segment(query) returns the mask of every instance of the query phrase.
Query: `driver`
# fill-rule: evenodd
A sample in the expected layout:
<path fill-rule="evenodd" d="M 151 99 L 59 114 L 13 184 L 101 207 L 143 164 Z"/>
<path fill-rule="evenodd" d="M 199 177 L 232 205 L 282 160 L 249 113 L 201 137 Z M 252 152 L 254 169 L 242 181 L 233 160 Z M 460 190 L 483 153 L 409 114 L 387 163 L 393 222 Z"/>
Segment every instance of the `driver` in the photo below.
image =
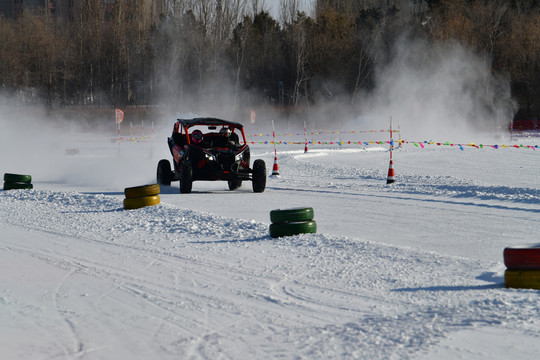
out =
<path fill-rule="evenodd" d="M 232 133 L 230 129 L 226 127 L 222 127 L 224 128 L 221 128 L 219 133 L 221 133 L 219 134 L 228 138 L 230 137 L 231 133 Z"/>
<path fill-rule="evenodd" d="M 219 132 L 223 139 L 223 142 L 224 146 L 235 146 L 238 144 L 233 140 L 235 140 L 233 136 L 231 135 L 233 134 L 231 129 L 227 127 L 224 127 L 220 129 L 220 132 Z"/>
<path fill-rule="evenodd" d="M 197 129 L 198 130 L 194 130 L 191 135 L 191 140 L 194 144 L 199 145 L 202 143 L 203 135 L 202 131 Z"/>

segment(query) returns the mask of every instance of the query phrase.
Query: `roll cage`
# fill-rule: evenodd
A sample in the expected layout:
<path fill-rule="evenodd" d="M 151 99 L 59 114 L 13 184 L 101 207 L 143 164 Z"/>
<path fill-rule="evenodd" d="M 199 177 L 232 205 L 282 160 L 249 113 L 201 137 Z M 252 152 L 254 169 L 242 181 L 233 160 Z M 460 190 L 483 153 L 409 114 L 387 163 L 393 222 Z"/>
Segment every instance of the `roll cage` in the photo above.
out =
<path fill-rule="evenodd" d="M 172 137 L 175 143 L 181 146 L 192 145 L 204 148 L 227 147 L 226 140 L 231 140 L 237 143 L 237 146 L 242 147 L 246 145 L 246 139 L 243 127 L 243 125 L 235 122 L 214 118 L 196 118 L 192 119 L 178 119 L 174 126 Z M 203 133 L 203 140 L 201 144 L 193 144 L 190 134 L 192 133 L 192 129 L 200 129 Z M 225 139 L 219 131 L 224 128 L 230 129 L 231 133 L 229 139 Z"/>

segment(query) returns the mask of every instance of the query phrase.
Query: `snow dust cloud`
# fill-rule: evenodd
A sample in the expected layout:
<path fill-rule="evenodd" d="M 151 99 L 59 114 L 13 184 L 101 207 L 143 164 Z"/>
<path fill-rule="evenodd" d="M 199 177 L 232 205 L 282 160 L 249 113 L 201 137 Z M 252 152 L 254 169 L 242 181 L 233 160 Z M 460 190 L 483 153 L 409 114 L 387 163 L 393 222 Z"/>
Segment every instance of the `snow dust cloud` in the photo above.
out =
<path fill-rule="evenodd" d="M 477 52 L 456 41 L 434 42 L 405 26 L 400 30 L 401 34 L 390 41 L 383 36 L 373 42 L 367 61 L 373 60 L 372 75 L 366 82 L 365 90 L 359 88 L 352 99 L 353 74 L 347 83 L 336 84 L 337 79 L 327 79 L 319 74 L 310 74 L 309 89 L 303 89 L 298 104 L 291 104 L 291 94 L 285 94 L 284 99 L 272 99 L 254 89 L 244 89 L 238 77 L 243 63 L 222 64 L 212 76 L 202 75 L 198 78 L 188 71 L 189 57 L 196 49 L 197 33 L 183 32 L 183 21 L 170 21 L 160 25 L 161 38 L 154 45 L 162 56 L 156 58 L 154 63 L 155 95 L 151 101 L 172 114 L 192 112 L 201 116 L 212 116 L 240 122 L 247 126 L 247 131 L 269 131 L 274 120 L 277 131 L 303 131 L 305 122 L 309 130 L 357 130 L 388 129 L 390 116 L 399 125 L 404 135 L 413 141 L 430 140 L 460 142 L 476 141 L 481 137 L 499 136 L 507 131 L 516 107 L 511 95 L 509 78 L 491 72 L 490 55 Z M 255 123 L 250 125 L 250 113 L 253 108 L 257 114 Z M 286 88 L 290 86 L 291 79 L 283 79 Z M 277 82 L 267 87 L 279 86 Z"/>
<path fill-rule="evenodd" d="M 199 34 L 195 32 L 185 32 L 185 25 L 181 19 L 171 19 L 170 21 L 160 24 L 159 32 L 161 37 L 154 45 L 162 55 L 153 60 L 153 77 L 155 81 L 151 103 L 159 107 L 162 116 L 157 121 L 159 125 L 172 128 L 171 118 L 179 114 L 192 114 L 196 116 L 215 117 L 232 120 L 243 114 L 247 119 L 249 115 L 249 108 L 243 110 L 243 99 L 249 96 L 256 98 L 254 94 L 247 95 L 235 82 L 235 64 L 227 64 L 226 69 L 215 68 L 211 76 L 205 75 L 196 75 L 188 69 L 192 66 L 190 58 L 193 52 L 203 51 L 199 48 L 187 48 L 195 44 L 204 44 L 203 39 L 198 38 Z"/>
<path fill-rule="evenodd" d="M 393 45 L 388 61 L 377 68 L 375 91 L 364 95 L 358 119 L 383 118 L 387 124 L 391 115 L 395 126 L 399 124 L 404 135 L 415 141 L 429 140 L 458 142 L 475 141 L 480 136 L 500 135 L 506 131 L 515 111 L 515 105 L 511 97 L 509 80 L 494 76 L 489 61 L 456 42 L 434 44 L 422 39 L 411 39 L 404 35 Z"/>
<path fill-rule="evenodd" d="M 118 141 L 114 118 L 114 108 L 97 117 L 84 110 L 58 112 L 38 106 L 21 104 L 14 98 L 2 98 L 0 102 L 0 152 L 0 173 L 32 174 L 33 183 L 46 182 L 63 182 L 75 185 L 92 185 L 110 188 L 117 188 L 120 192 L 125 187 L 138 185 L 155 181 L 154 176 L 154 148 L 157 144 L 146 142 Z M 129 137 L 128 124 L 123 124 L 123 138 Z M 151 168 L 147 162 L 152 164 Z"/>
<path fill-rule="evenodd" d="M 492 73 L 490 59 L 455 41 L 436 43 L 406 34 L 398 38 L 388 49 L 373 57 L 377 59 L 372 89 L 358 93 L 353 102 L 350 95 L 337 95 L 329 100 L 318 94 L 308 102 L 304 100 L 291 111 L 283 111 L 271 106 L 257 108 L 257 123 L 249 125 L 248 109 L 239 105 L 239 113 L 227 110 L 236 110 L 233 97 L 215 106 L 208 105 L 211 115 L 219 117 L 237 116 L 235 120 L 245 123 L 248 131 L 271 131 L 271 120 L 275 121 L 277 132 L 303 132 L 305 122 L 308 132 L 315 130 L 381 130 L 389 128 L 391 116 L 395 130 L 399 125 L 403 138 L 412 141 L 433 141 L 461 143 L 498 139 L 508 133 L 508 127 L 516 111 L 516 102 L 512 99 L 509 78 Z M 381 140 L 380 135 L 370 136 L 364 134 L 361 139 L 355 136 L 354 140 Z M 324 93 L 324 89 L 312 89 L 317 94 Z M 229 94 L 233 94 L 233 86 L 229 84 Z"/>
<path fill-rule="evenodd" d="M 0 167 L 2 174 L 7 172 L 12 173 L 32 174 L 39 173 L 48 176 L 58 164 L 56 152 L 58 151 L 59 142 L 55 134 L 60 135 L 61 131 L 56 130 L 54 126 L 44 119 L 45 112 L 41 107 L 17 105 L 17 101 L 12 98 L 0 98 L 0 124 L 1 128 L 0 135 Z"/>

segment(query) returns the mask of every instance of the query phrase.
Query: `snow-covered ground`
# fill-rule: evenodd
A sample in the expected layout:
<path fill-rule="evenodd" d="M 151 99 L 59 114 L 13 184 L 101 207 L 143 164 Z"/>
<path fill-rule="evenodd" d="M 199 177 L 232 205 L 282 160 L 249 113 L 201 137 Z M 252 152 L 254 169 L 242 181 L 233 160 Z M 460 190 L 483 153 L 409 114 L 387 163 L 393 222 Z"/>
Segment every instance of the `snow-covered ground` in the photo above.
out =
<path fill-rule="evenodd" d="M 302 145 L 279 145 L 278 150 L 279 178 L 269 177 L 265 193 L 254 194 L 249 182 L 231 193 L 224 182 L 195 182 L 192 194 L 179 194 L 177 183 L 161 189 L 161 204 L 136 210 L 123 211 L 124 188 L 153 182 L 158 159 L 170 158 L 163 133 L 150 142 L 111 142 L 108 137 L 73 134 L 66 139 L 41 144 L 30 151 L 1 147 L 0 171 L 33 175 L 34 190 L 0 191 L 0 348 L 5 359 L 359 359 L 532 359 L 540 353 L 540 291 L 505 289 L 502 251 L 505 246 L 540 242 L 540 151 L 523 148 L 476 148 L 427 145 L 423 148 L 407 144 L 393 153 L 396 183 L 386 185 L 390 153 L 387 145 L 312 146 L 306 154 Z M 269 237 L 270 210 L 313 206 L 318 233 L 275 239 Z M 252 159 L 264 158 L 270 175 L 275 155 L 271 145 L 253 144 Z M 528 145 L 538 144 L 538 139 L 523 140 Z"/>

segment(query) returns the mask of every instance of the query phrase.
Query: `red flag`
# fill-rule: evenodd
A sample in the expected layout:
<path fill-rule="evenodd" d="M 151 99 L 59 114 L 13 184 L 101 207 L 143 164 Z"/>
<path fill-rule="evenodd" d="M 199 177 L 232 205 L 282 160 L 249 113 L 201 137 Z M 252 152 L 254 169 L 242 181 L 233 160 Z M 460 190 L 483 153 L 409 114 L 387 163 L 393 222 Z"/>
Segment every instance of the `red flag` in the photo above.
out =
<path fill-rule="evenodd" d="M 124 112 L 122 110 L 118 109 L 115 110 L 116 114 L 116 124 L 120 124 L 123 121 L 124 117 Z"/>

